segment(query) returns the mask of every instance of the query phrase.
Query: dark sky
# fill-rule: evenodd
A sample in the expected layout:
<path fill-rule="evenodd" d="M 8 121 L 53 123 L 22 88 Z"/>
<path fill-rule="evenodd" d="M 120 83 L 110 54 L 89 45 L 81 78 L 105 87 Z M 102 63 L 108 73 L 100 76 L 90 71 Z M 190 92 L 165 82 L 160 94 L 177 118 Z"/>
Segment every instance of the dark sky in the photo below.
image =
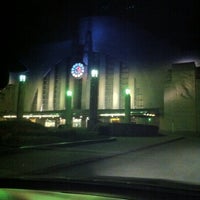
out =
<path fill-rule="evenodd" d="M 45 41 L 62 40 L 68 37 L 68 34 L 72 34 L 77 20 L 79 17 L 91 15 L 116 15 L 131 20 L 139 26 L 147 30 L 152 32 L 159 37 L 166 38 L 184 49 L 198 49 L 199 45 L 198 41 L 200 33 L 200 22 L 198 14 L 200 9 L 200 5 L 199 0 L 173 0 L 169 1 L 161 0 L 87 0 L 83 1 L 71 0 L 36 0 L 22 1 L 18 0 L 15 5 L 7 5 L 7 12 L 5 18 L 9 18 L 9 24 L 5 23 L 8 27 L 10 38 L 11 47 L 16 43 L 15 48 L 17 52 L 19 48 L 28 47 L 34 43 Z"/>
<path fill-rule="evenodd" d="M 76 26 L 79 18 L 84 16 L 99 15 L 112 15 L 129 20 L 136 24 L 138 26 L 152 33 L 160 39 L 165 39 L 167 40 L 184 51 L 199 51 L 200 43 L 200 16 L 199 18 L 200 5 L 199 0 L 167 0 L 169 1 L 161 0 L 87 0 L 83 1 L 77 0 L 31 0 L 25 1 L 19 0 L 17 1 L 6 1 L 1 7 L 2 11 L 1 18 L 2 22 L 1 25 L 2 40 L 1 45 L 4 50 L 3 59 L 1 63 L 1 71 L 5 69 L 5 66 L 10 66 L 18 60 L 18 55 L 29 49 L 32 45 L 47 42 L 59 41 L 68 39 L 76 33 Z"/>

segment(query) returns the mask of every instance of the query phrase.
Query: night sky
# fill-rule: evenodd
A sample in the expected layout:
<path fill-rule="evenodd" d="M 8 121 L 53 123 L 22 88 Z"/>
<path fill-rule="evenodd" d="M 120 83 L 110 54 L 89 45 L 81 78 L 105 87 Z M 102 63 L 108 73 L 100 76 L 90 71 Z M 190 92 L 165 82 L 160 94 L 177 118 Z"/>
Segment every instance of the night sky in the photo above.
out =
<path fill-rule="evenodd" d="M 173 0 L 169 1 L 161 0 L 89 0 L 82 1 L 72 0 L 39 0 L 19 1 L 21 0 L 4 3 L 1 7 L 4 12 L 1 15 L 1 26 L 2 40 L 3 58 L 1 62 L 0 72 L 1 78 L 1 86 L 5 78 L 8 70 L 23 70 L 23 68 L 18 61 L 18 57 L 34 45 L 44 43 L 61 41 L 69 39 L 77 33 L 76 28 L 80 17 L 96 15 L 107 15 L 116 16 L 135 23 L 139 27 L 150 32 L 160 39 L 165 39 L 185 52 L 198 52 L 200 55 L 200 22 L 200 18 L 199 14 L 200 6 L 199 0 L 190 0 L 186 1 L 182 0 Z"/>

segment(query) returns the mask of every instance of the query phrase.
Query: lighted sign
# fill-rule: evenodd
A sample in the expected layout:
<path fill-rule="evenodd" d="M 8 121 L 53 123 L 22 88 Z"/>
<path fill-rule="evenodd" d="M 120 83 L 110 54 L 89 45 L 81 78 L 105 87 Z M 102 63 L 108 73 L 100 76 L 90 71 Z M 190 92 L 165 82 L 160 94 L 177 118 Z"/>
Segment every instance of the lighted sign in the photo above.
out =
<path fill-rule="evenodd" d="M 76 63 L 72 66 L 71 71 L 71 73 L 73 77 L 77 78 L 81 78 L 83 76 L 84 72 L 84 65 L 81 63 Z"/>

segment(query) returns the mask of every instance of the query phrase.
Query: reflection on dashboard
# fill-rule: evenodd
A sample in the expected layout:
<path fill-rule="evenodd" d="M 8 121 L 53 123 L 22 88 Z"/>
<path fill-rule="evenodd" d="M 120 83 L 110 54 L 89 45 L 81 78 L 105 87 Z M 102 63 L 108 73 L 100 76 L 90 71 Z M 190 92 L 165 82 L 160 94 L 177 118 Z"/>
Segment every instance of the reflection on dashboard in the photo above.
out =
<path fill-rule="evenodd" d="M 105 196 L 100 196 L 97 194 L 88 194 L 72 193 L 54 192 L 39 190 L 35 190 L 17 189 L 0 189 L 0 199 L 3 200 L 68 200 L 66 199 L 75 200 L 90 200 L 88 199 L 97 200 L 113 200 L 122 199 L 120 198 L 111 197 Z"/>

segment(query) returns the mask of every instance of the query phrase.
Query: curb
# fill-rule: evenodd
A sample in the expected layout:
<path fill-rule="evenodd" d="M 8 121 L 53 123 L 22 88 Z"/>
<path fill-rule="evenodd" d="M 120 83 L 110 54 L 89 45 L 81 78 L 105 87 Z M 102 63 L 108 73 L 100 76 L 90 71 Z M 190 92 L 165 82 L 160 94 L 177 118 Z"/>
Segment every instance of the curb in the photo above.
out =
<path fill-rule="evenodd" d="M 87 144 L 91 144 L 103 142 L 109 142 L 114 141 L 117 139 L 114 137 L 110 137 L 110 138 L 94 140 L 84 140 L 72 142 L 63 142 L 47 144 L 35 145 L 22 146 L 10 148 L 5 150 L 0 150 L 0 155 L 5 154 L 12 153 L 16 153 L 23 150 L 27 150 L 41 148 L 52 147 L 67 146 L 71 147 L 74 146 Z"/>
<path fill-rule="evenodd" d="M 90 144 L 102 142 L 107 142 L 114 141 L 117 139 L 113 137 L 110 138 L 103 139 L 93 140 L 84 140 L 72 142 L 62 142 L 56 143 L 46 144 L 36 145 L 22 146 L 18 148 L 21 149 L 31 149 L 35 148 L 50 147 L 66 146 L 73 146 L 85 144 Z"/>

